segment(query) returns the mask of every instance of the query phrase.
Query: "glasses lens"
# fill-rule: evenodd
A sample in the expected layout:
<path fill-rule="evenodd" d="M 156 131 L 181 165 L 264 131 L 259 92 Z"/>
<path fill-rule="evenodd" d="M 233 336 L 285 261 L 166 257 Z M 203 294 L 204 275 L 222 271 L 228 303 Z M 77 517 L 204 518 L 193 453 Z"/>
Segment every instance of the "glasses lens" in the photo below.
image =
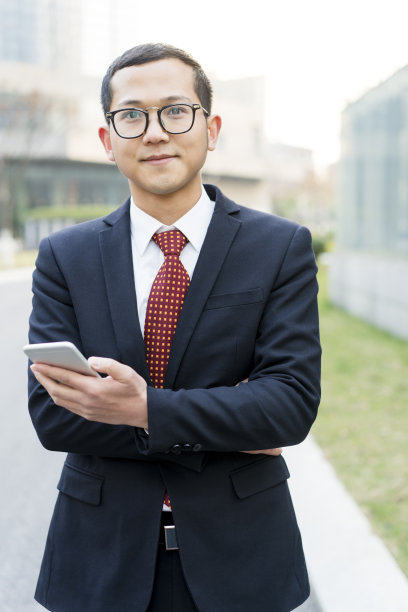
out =
<path fill-rule="evenodd" d="M 140 136 L 144 131 L 146 127 L 146 117 L 143 111 L 138 109 L 125 109 L 117 113 L 114 116 L 115 127 L 119 135 L 125 138 L 132 138 Z"/>
<path fill-rule="evenodd" d="M 194 110 L 188 104 L 175 104 L 164 107 L 161 112 L 161 121 L 166 131 L 174 134 L 186 132 L 191 129 L 194 119 Z"/>

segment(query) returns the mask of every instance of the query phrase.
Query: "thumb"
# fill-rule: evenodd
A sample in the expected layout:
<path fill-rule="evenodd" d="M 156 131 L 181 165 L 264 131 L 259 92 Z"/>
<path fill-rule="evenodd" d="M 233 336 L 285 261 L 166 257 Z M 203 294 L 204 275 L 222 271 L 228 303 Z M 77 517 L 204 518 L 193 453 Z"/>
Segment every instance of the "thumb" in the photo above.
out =
<path fill-rule="evenodd" d="M 115 360 L 109 358 L 105 358 L 92 356 L 93 357 L 89 357 L 88 362 L 93 369 L 98 372 L 105 374 L 118 381 L 123 382 L 127 380 L 131 377 L 134 372 L 130 367 Z"/>

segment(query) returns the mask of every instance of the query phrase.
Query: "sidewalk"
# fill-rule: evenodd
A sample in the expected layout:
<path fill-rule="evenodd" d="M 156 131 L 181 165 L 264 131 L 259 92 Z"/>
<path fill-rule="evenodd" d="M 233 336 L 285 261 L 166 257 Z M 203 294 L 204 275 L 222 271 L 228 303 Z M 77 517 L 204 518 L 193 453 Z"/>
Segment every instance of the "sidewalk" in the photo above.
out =
<path fill-rule="evenodd" d="M 408 580 L 382 542 L 372 531 L 368 521 L 338 479 L 334 471 L 311 436 L 305 442 L 296 447 L 285 448 L 284 453 L 291 475 L 289 483 L 302 535 L 311 583 L 323 612 L 408 612 Z"/>
<path fill-rule="evenodd" d="M 0 284 L 19 282 L 26 280 L 28 280 L 32 277 L 33 269 L 32 267 L 23 267 L 21 268 L 15 268 L 7 270 L 0 270 Z"/>

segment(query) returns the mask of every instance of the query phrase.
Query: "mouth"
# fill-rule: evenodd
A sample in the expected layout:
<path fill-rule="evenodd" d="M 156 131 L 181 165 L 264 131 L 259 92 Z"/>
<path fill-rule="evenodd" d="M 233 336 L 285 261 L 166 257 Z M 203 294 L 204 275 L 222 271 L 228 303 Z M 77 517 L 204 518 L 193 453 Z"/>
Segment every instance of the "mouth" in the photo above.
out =
<path fill-rule="evenodd" d="M 152 155 L 142 160 L 145 164 L 146 163 L 153 165 L 162 165 L 168 163 L 176 157 L 175 155 L 159 154 L 155 154 L 157 155 Z"/>

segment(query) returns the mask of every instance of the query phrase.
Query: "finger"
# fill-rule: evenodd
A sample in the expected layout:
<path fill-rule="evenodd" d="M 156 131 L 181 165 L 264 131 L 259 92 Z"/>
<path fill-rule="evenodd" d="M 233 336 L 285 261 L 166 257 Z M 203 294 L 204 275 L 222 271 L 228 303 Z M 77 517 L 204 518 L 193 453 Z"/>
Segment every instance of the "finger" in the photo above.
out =
<path fill-rule="evenodd" d="M 247 379 L 249 378 L 245 379 L 236 384 L 235 386 L 238 386 L 243 383 L 247 383 L 249 379 Z"/>
<path fill-rule="evenodd" d="M 85 383 L 87 378 L 91 378 L 71 370 L 47 364 L 37 363 L 31 365 L 30 368 L 35 375 L 39 374 L 40 375 L 64 385 L 76 388 L 80 388 Z"/>
<path fill-rule="evenodd" d="M 133 369 L 128 366 L 117 361 L 109 358 L 105 358 L 92 356 L 88 360 L 91 367 L 97 372 L 106 374 L 115 380 L 119 382 L 125 382 L 129 380 L 135 373 Z"/>
<path fill-rule="evenodd" d="M 62 379 L 62 376 L 52 368 L 47 367 L 49 366 L 36 365 L 30 366 L 33 373 L 37 380 L 47 391 L 51 395 L 53 394 L 56 387 L 61 384 L 59 379 Z"/>
<path fill-rule="evenodd" d="M 37 369 L 33 372 L 37 380 L 45 389 L 55 404 L 70 409 L 74 405 L 73 398 L 77 393 L 75 389 L 59 382 L 54 378 L 48 376 Z"/>
<path fill-rule="evenodd" d="M 281 448 L 275 448 L 271 449 L 255 450 L 243 451 L 239 451 L 241 452 L 249 454 L 264 454 L 274 456 L 278 456 L 283 453 L 283 449 Z"/>
<path fill-rule="evenodd" d="M 99 385 L 103 379 L 80 374 L 69 370 L 43 364 L 33 364 L 31 368 L 37 380 L 46 390 L 54 402 L 56 404 L 79 414 L 81 414 L 79 405 L 89 406 L 93 401 L 97 393 Z"/>

